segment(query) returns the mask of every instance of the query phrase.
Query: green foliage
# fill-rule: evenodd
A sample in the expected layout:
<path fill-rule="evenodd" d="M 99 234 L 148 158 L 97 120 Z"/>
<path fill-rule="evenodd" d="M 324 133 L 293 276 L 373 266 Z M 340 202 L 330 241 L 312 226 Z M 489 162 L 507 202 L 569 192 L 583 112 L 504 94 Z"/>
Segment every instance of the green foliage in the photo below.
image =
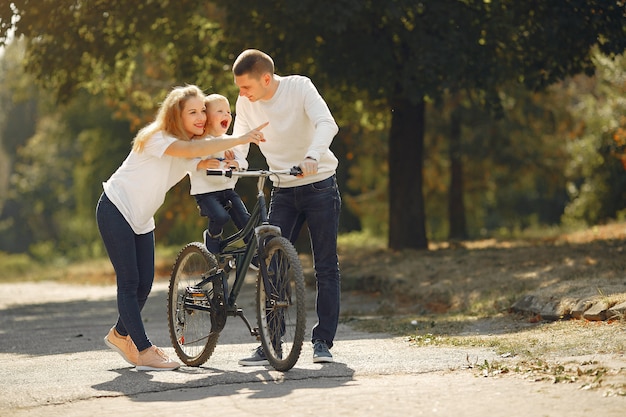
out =
<path fill-rule="evenodd" d="M 211 3 L 201 3 L 184 0 L 177 1 L 174 8 L 169 0 L 145 0 L 134 2 L 131 8 L 126 0 L 91 0 L 80 3 L 70 0 L 41 0 L 35 4 L 28 0 L 16 0 L 7 8 L 0 8 L 0 41 L 6 39 L 7 24 L 17 17 L 14 36 L 28 39 L 26 69 L 61 102 L 69 102 L 83 87 L 94 94 L 103 94 L 119 106 L 125 117 L 133 115 L 133 126 L 138 129 L 145 121 L 146 114 L 152 115 L 156 107 L 155 96 L 162 96 L 175 84 L 191 83 L 223 91 L 228 87 L 233 91 L 232 82 L 227 82 L 221 77 L 226 56 L 218 46 L 221 40 L 220 13 Z"/>
<path fill-rule="evenodd" d="M 152 118 L 160 100 L 173 85 L 191 83 L 235 97 L 229 65 L 240 50 L 254 46 L 274 55 L 279 73 L 301 73 L 311 77 L 326 98 L 342 129 L 332 148 L 341 160 L 338 176 L 343 195 L 342 231 L 360 230 L 382 237 L 389 232 L 390 219 L 401 219 L 402 232 L 412 239 L 421 238 L 420 198 L 426 207 L 430 237 L 446 237 L 450 152 L 459 152 L 465 167 L 465 200 L 470 236 L 504 228 L 512 231 L 555 221 L 566 201 L 563 172 L 569 159 L 570 203 L 566 218 L 594 222 L 610 217 L 624 209 L 622 155 L 626 143 L 625 122 L 609 123 L 611 111 L 624 113 L 616 94 L 611 105 L 599 101 L 571 102 L 575 118 L 586 121 L 565 144 L 563 138 L 571 125 L 557 98 L 525 93 L 519 86 L 539 90 L 572 74 L 593 72 L 596 63 L 589 52 L 592 44 L 609 57 L 625 49 L 624 2 L 609 0 L 521 1 L 447 0 L 417 2 L 400 0 L 268 1 L 235 0 L 199 3 L 186 0 L 137 0 L 130 9 L 124 0 L 39 0 L 17 0 L 0 5 L 0 44 L 13 28 L 17 40 L 7 47 L 0 69 L 0 137 L 13 171 L 12 193 L 0 196 L 0 247 L 26 248 L 34 242 L 54 242 L 56 250 L 76 253 L 100 252 L 92 212 L 101 189 L 100 183 L 123 161 L 134 132 Z M 174 189 L 157 215 L 158 238 L 173 244 L 197 237 L 204 226 L 184 183 Z M 462 144 L 449 144 L 450 113 L 462 111 Z M 624 68 L 615 68 L 599 78 L 613 78 L 613 87 Z M 421 102 L 427 102 L 426 128 L 421 122 Z M 5 192 L 7 180 L 0 174 L 0 191 Z M 591 120 L 599 107 L 604 121 Z M 394 127 L 397 114 L 408 116 Z M 29 76 L 20 72 L 25 63 Z M 494 109 L 502 120 L 493 119 Z"/>
<path fill-rule="evenodd" d="M 514 82 L 539 91 L 569 75 L 594 72 L 589 49 L 597 43 L 605 54 L 621 53 L 626 47 L 623 2 L 593 0 L 577 2 L 569 1 L 557 3 L 547 0 L 533 2 L 466 0 L 445 0 L 425 2 L 410 2 L 398 0 L 374 1 L 345 0 L 341 1 L 258 2 L 250 0 L 232 0 L 225 4 L 229 24 L 226 28 L 227 40 L 235 51 L 252 45 L 273 55 L 282 73 L 303 71 L 325 80 L 335 87 L 358 86 L 370 99 L 382 99 L 393 112 L 388 143 L 390 246 L 396 248 L 424 244 L 423 207 L 430 191 L 424 188 L 422 168 L 426 153 L 423 146 L 422 101 L 426 98 L 438 103 L 448 95 L 468 91 L 479 99 L 471 104 L 475 109 L 482 108 L 500 115 L 504 113 L 500 93 Z M 547 190 L 542 190 L 535 196 L 516 202 L 506 196 L 502 199 L 517 207 L 523 205 L 532 206 L 539 199 L 548 206 Z M 542 183 L 529 181 L 516 193 Z M 504 187 L 491 189 L 500 195 Z M 562 204 L 563 197 L 558 196 L 557 203 Z"/>
<path fill-rule="evenodd" d="M 342 251 L 356 250 L 360 250 L 364 248 L 378 248 L 383 249 L 386 245 L 386 241 L 382 238 L 380 234 L 371 233 L 366 231 L 355 232 L 344 233 L 338 237 L 338 245 Z"/>
<path fill-rule="evenodd" d="M 94 218 L 94 208 L 101 189 L 101 184 L 122 161 L 129 149 L 131 136 L 128 121 L 113 121 L 111 109 L 103 105 L 103 99 L 85 94 L 76 97 L 68 106 L 51 106 L 42 93 L 26 81 L 30 78 L 27 74 L 6 72 L 1 75 L 15 75 L 11 80 L 6 79 L 4 108 L 10 114 L 19 113 L 21 117 L 10 117 L 5 120 L 0 138 L 12 157 L 12 172 L 9 185 L 1 200 L 4 209 L 0 218 L 0 249 L 14 251 L 29 251 L 39 257 L 65 255 L 75 258 L 84 257 L 98 251 L 92 243 L 99 240 Z M 5 68 L 15 65 L 15 55 L 4 56 Z M 15 149 L 5 145 L 15 143 Z"/>
<path fill-rule="evenodd" d="M 3 275 L 7 276 L 22 275 L 32 269 L 33 259 L 28 255 L 23 253 L 21 254 L 9 254 L 4 252 L 0 252 L 0 268 L 3 272 Z"/>
<path fill-rule="evenodd" d="M 439 98 L 446 90 L 474 89 L 488 91 L 487 99 L 494 99 L 499 86 L 512 80 L 521 81 L 533 88 L 545 87 L 571 74 L 594 71 L 588 49 L 599 41 L 603 53 L 619 53 L 626 48 L 625 28 L 623 22 L 625 6 L 622 2 L 597 0 L 556 2 L 545 0 L 532 2 L 468 0 L 446 0 L 415 2 L 400 0 L 369 1 L 349 0 L 315 0 L 258 2 L 253 0 L 231 0 L 222 3 L 228 15 L 227 40 L 237 50 L 251 45 L 268 51 L 282 63 L 281 71 L 297 71 L 306 65 L 307 73 L 320 73 L 332 80 L 335 85 L 358 85 L 373 97 L 389 98 L 397 94 L 415 101 L 424 95 Z"/>
<path fill-rule="evenodd" d="M 626 86 L 624 74 L 626 70 L 626 56 L 622 55 L 613 60 L 596 53 L 597 76 L 586 83 L 569 83 L 566 87 L 570 97 L 569 110 L 578 123 L 567 143 L 567 151 L 569 155 L 566 174 L 568 179 L 567 190 L 571 201 L 566 208 L 563 218 L 564 224 L 598 224 L 618 217 L 619 212 L 626 207 L 626 166 L 623 162 L 623 148 L 622 139 L 626 126 L 626 102 L 623 98 L 626 94 Z"/>

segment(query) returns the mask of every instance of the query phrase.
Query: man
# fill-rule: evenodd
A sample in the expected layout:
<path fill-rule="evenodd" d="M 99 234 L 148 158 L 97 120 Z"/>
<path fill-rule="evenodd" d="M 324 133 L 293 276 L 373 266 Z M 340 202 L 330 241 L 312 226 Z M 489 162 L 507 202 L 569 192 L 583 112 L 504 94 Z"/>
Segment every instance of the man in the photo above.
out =
<path fill-rule="evenodd" d="M 341 201 L 335 175 L 338 161 L 329 148 L 338 128 L 325 102 L 309 78 L 297 75 L 281 76 L 275 74 L 272 57 L 258 50 L 250 49 L 239 54 L 233 65 L 234 80 L 239 89 L 233 135 L 249 131 L 249 127 L 269 122 L 264 129 L 265 140 L 259 147 L 271 170 L 279 170 L 298 165 L 302 168 L 303 176 L 274 179 L 270 202 L 269 223 L 280 227 L 284 237 L 295 243 L 303 223 L 307 223 L 311 242 L 317 287 L 316 308 L 318 319 L 312 330 L 313 361 L 317 363 L 333 362 L 331 351 L 337 328 L 340 306 L 340 278 L 337 251 L 337 234 Z M 251 357 L 238 361 L 242 365 L 268 365 L 262 347 L 258 347 Z M 246 154 L 249 147 L 244 145 Z"/>

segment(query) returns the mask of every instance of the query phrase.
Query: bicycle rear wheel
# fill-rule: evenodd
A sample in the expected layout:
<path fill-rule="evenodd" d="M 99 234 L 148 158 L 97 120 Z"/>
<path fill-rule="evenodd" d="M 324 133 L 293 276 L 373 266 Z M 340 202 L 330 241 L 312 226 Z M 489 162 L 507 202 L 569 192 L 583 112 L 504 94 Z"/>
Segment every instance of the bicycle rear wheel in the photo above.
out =
<path fill-rule="evenodd" d="M 286 371 L 292 368 L 297 361 L 301 352 L 306 326 L 305 287 L 302 267 L 296 251 L 292 244 L 285 237 L 273 237 L 265 247 L 266 256 L 264 261 L 267 268 L 260 268 L 257 280 L 257 318 L 260 336 L 264 352 L 271 366 L 280 371 Z M 267 276 L 261 271 L 267 270 Z"/>
<path fill-rule="evenodd" d="M 178 356 L 187 366 L 199 366 L 208 360 L 214 350 L 225 321 L 224 287 L 221 277 L 209 280 L 207 278 L 217 273 L 218 267 L 215 257 L 199 242 L 193 242 L 186 245 L 177 256 L 170 279 L 168 294 L 168 325 L 171 342 Z"/>

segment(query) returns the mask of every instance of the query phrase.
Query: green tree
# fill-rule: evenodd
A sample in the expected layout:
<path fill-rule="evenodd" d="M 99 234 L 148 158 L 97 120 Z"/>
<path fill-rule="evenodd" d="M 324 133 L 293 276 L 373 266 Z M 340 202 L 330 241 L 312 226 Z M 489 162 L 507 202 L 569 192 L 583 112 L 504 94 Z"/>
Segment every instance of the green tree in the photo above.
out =
<path fill-rule="evenodd" d="M 114 119 L 110 108 L 104 106 L 102 98 L 94 98 L 84 93 L 65 106 L 49 108 L 40 100 L 38 116 L 34 123 L 35 132 L 18 150 L 15 156 L 15 165 L 11 180 L 11 191 L 8 196 L 11 204 L 19 209 L 19 224 L 14 225 L 22 232 L 18 241 L 24 246 L 34 244 L 52 246 L 57 253 L 80 257 L 92 254 L 92 243 L 98 240 L 94 219 L 94 208 L 101 189 L 100 183 L 110 175 L 129 150 L 131 137 L 128 121 Z"/>
<path fill-rule="evenodd" d="M 389 246 L 394 249 L 427 247 L 423 189 L 425 100 L 439 100 L 444 93 L 471 90 L 483 92 L 485 108 L 500 108 L 497 92 L 507 82 L 518 81 L 533 89 L 541 89 L 571 74 L 594 71 L 588 51 L 597 43 L 605 53 L 622 52 L 626 46 L 623 2 L 594 0 L 553 2 L 548 0 L 530 2 L 477 0 L 409 1 L 310 0 L 257 2 L 250 0 L 231 0 L 223 3 L 228 12 L 227 40 L 241 48 L 252 45 L 265 50 L 276 58 L 283 71 L 302 71 L 326 79 L 336 88 L 356 87 L 368 92 L 369 97 L 383 99 L 392 113 L 389 135 Z"/>
<path fill-rule="evenodd" d="M 396 249 L 427 247 L 423 188 L 425 103 L 439 101 L 444 94 L 474 90 L 482 100 L 482 107 L 500 109 L 499 92 L 504 84 L 514 81 L 539 90 L 571 74 L 594 71 L 589 48 L 597 44 L 603 53 L 616 53 L 625 50 L 624 2 L 616 0 L 578 0 L 521 2 L 516 0 L 443 0 L 418 2 L 406 0 L 303 0 L 258 2 L 250 0 L 198 3 L 182 0 L 172 7 L 169 0 L 137 0 L 131 9 L 123 0 L 41 0 L 35 5 L 29 0 L 16 0 L 0 8 L 0 42 L 14 21 L 16 35 L 28 38 L 27 68 L 44 84 L 54 89 L 60 99 L 71 97 L 77 89 L 86 88 L 143 109 L 154 106 L 152 98 L 173 80 L 197 82 L 221 89 L 233 84 L 224 74 L 224 63 L 233 60 L 234 52 L 253 45 L 274 55 L 282 72 L 300 72 L 314 77 L 322 85 L 348 97 L 361 90 L 366 99 L 384 102 L 391 115 L 388 148 L 389 192 L 389 246 Z"/>
<path fill-rule="evenodd" d="M 217 89 L 233 88 L 232 82 L 224 83 L 223 64 L 227 58 L 220 45 L 221 40 L 220 13 L 211 2 L 201 3 L 188 0 L 178 0 L 174 6 L 170 0 L 142 0 L 131 3 L 125 0 L 37 0 L 14 0 L 0 7 L 0 45 L 7 40 L 12 27 L 16 38 L 25 37 L 28 41 L 25 65 L 27 71 L 35 75 L 40 84 L 55 94 L 59 101 L 66 102 L 83 88 L 94 94 L 102 93 L 116 104 L 120 104 L 125 117 L 134 116 L 140 118 L 133 125 L 142 124 L 147 113 L 151 117 L 156 106 L 154 97 L 160 97 L 175 84 L 192 83 Z"/>
<path fill-rule="evenodd" d="M 12 193 L 11 178 L 18 149 L 23 146 L 34 133 L 39 110 L 38 101 L 38 90 L 34 84 L 31 76 L 23 73 L 21 66 L 24 50 L 24 42 L 14 42 L 6 47 L 0 61 L 0 207 L 0 251 L 24 251 L 32 241 L 24 220 L 21 202 L 11 197 Z"/>
<path fill-rule="evenodd" d="M 594 78 L 577 77 L 563 83 L 562 96 L 573 119 L 577 121 L 567 142 L 568 162 L 566 173 L 568 181 L 567 190 L 571 201 L 566 208 L 563 218 L 564 224 L 577 224 L 592 225 L 624 217 L 626 205 L 626 160 L 625 156 L 626 134 L 626 84 L 624 76 L 626 69 L 626 56 L 622 55 L 613 60 L 596 53 L 595 59 L 598 70 Z"/>

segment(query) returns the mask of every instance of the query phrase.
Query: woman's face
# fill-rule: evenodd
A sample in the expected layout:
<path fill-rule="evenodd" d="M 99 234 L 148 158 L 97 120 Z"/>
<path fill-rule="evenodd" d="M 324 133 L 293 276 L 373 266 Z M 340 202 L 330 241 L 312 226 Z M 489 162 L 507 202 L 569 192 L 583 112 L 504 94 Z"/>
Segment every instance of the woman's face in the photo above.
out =
<path fill-rule="evenodd" d="M 183 127 L 189 137 L 199 136 L 203 135 L 206 125 L 207 115 L 204 99 L 200 97 L 192 97 L 185 102 L 182 114 L 182 121 Z"/>
<path fill-rule="evenodd" d="M 232 117 L 229 104 L 227 100 L 214 100 L 207 104 L 207 116 L 209 121 L 207 127 L 207 133 L 213 136 L 221 136 L 226 133 L 232 121 Z"/>

